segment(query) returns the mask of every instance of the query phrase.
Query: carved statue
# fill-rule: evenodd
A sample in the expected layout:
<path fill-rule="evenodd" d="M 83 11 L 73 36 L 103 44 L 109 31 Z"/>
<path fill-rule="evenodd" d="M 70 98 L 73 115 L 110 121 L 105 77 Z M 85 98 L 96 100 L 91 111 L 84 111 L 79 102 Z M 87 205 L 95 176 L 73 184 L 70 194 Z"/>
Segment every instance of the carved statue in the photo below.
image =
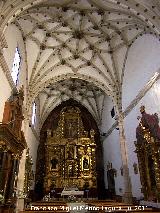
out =
<path fill-rule="evenodd" d="M 90 134 L 91 138 L 95 139 L 94 138 L 95 132 L 92 128 L 90 131 Z"/>
<path fill-rule="evenodd" d="M 70 177 L 74 177 L 74 170 L 73 165 L 69 165 L 68 168 L 68 176 Z"/>
<path fill-rule="evenodd" d="M 3 123 L 10 123 L 11 125 L 11 127 L 17 136 L 21 137 L 21 132 L 22 122 L 24 118 L 23 115 L 23 109 L 22 109 L 24 97 L 24 90 L 23 85 L 18 91 L 15 89 L 12 90 L 12 93 L 10 97 L 5 104 L 4 112 L 3 117 Z"/>
<path fill-rule="evenodd" d="M 74 148 L 71 146 L 70 146 L 68 151 L 67 152 L 67 158 L 69 159 L 73 159 L 74 157 Z"/>
<path fill-rule="evenodd" d="M 56 169 L 57 168 L 58 160 L 56 158 L 52 158 L 54 159 L 51 159 L 50 163 L 51 161 L 51 169 Z"/>
<path fill-rule="evenodd" d="M 75 138 L 77 135 L 77 120 L 75 121 L 72 119 L 68 119 L 64 122 L 66 122 L 66 124 L 64 128 L 65 133 L 64 136 L 66 138 Z"/>
<path fill-rule="evenodd" d="M 89 165 L 88 160 L 86 157 L 84 157 L 83 162 L 83 169 L 89 169 Z"/>
<path fill-rule="evenodd" d="M 145 110 L 145 106 L 141 106 L 140 111 L 142 115 L 141 122 L 142 124 L 145 128 L 150 129 L 151 134 L 153 137 L 158 139 L 159 141 L 160 139 L 160 131 L 159 122 L 158 115 L 156 113 L 151 115 L 146 113 Z M 138 135 L 138 132 L 137 133 Z"/>

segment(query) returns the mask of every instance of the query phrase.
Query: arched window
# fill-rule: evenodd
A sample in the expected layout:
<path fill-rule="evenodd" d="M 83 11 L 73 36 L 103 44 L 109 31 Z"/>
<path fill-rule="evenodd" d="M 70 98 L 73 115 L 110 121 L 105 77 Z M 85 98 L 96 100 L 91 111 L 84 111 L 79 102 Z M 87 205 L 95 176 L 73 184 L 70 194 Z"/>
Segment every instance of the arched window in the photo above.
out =
<path fill-rule="evenodd" d="M 35 125 L 36 119 L 36 103 L 34 101 L 32 108 L 32 125 Z"/>
<path fill-rule="evenodd" d="M 18 78 L 19 74 L 20 66 L 21 59 L 20 54 L 18 47 L 16 49 L 13 63 L 11 75 L 16 86 L 17 86 L 18 82 Z"/>

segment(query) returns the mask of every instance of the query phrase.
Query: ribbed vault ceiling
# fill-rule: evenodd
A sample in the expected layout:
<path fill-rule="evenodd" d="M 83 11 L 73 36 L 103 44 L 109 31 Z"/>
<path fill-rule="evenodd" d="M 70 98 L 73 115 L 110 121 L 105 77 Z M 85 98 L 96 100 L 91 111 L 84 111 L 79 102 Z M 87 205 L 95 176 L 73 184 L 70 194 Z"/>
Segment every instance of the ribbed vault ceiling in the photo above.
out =
<path fill-rule="evenodd" d="M 39 94 L 41 97 L 41 102 L 40 115 L 42 123 L 44 122 L 50 112 L 58 105 L 64 101 L 71 99 L 75 100 L 80 103 L 84 103 L 83 104 L 91 113 L 94 117 L 98 124 L 100 124 L 102 116 L 101 114 L 105 95 L 103 91 L 97 87 L 92 84 L 82 80 L 78 79 L 72 79 L 68 80 L 63 80 L 58 82 L 53 85 L 52 84 L 48 86 Z"/>
<path fill-rule="evenodd" d="M 104 92 L 111 97 L 116 103 L 120 105 L 124 71 L 129 49 L 134 41 L 140 36 L 149 33 L 159 37 L 159 18 L 160 4 L 158 0 L 151 1 L 141 0 L 137 1 L 133 0 L 123 0 L 119 1 L 111 0 L 46 0 L 42 1 L 28 1 L 30 4 L 27 10 L 21 6 L 19 14 L 11 23 L 16 25 L 22 33 L 26 50 L 26 58 L 28 65 L 27 76 L 26 80 L 28 83 L 28 106 L 30 106 L 35 97 L 38 96 L 41 103 L 41 120 L 43 121 L 54 107 L 61 102 L 70 98 L 77 100 L 88 108 L 94 117 L 100 121 L 103 105 Z M 1 1 L 1 8 L 8 10 L 10 1 Z M 12 4 L 12 8 L 18 8 L 18 4 L 24 4 L 24 1 L 15 0 Z M 74 75 L 74 80 L 71 79 Z"/>

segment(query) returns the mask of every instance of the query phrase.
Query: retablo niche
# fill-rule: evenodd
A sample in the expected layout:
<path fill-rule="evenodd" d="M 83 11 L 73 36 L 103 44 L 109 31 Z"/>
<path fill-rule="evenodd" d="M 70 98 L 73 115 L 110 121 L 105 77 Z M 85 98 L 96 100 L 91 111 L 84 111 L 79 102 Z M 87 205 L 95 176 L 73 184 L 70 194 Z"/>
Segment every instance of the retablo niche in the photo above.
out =
<path fill-rule="evenodd" d="M 92 128 L 88 133 L 84 128 L 81 116 L 81 110 L 77 107 L 73 107 L 69 106 L 63 108 L 60 113 L 60 117 L 57 128 L 53 130 L 49 129 L 47 132 L 47 140 L 45 145 L 46 167 L 46 173 L 45 177 L 44 186 L 46 192 L 51 190 L 53 184 L 55 188 L 62 188 L 75 185 L 79 188 L 83 189 L 87 182 L 87 188 L 97 188 L 96 171 L 96 146 L 94 137 L 95 133 Z"/>

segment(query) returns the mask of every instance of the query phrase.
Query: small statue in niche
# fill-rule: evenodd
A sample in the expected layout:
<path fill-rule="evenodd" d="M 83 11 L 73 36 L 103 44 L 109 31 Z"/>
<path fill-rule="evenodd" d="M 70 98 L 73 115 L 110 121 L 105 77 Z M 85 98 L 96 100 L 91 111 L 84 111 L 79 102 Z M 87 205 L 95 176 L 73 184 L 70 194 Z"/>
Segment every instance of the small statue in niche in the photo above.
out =
<path fill-rule="evenodd" d="M 67 122 L 68 128 L 68 132 L 67 136 L 70 138 L 72 138 L 76 137 L 77 132 L 76 125 L 74 122 L 75 121 L 70 120 Z"/>
<path fill-rule="evenodd" d="M 84 157 L 83 162 L 83 169 L 89 169 L 89 165 L 88 160 L 86 157 Z"/>
<path fill-rule="evenodd" d="M 93 140 L 94 138 L 95 133 L 94 129 L 91 129 L 90 132 L 90 136 Z"/>
<path fill-rule="evenodd" d="M 51 169 L 57 169 L 58 160 L 56 158 L 52 158 L 54 159 L 51 159 L 50 163 L 51 161 Z"/>
<path fill-rule="evenodd" d="M 69 123 L 68 130 L 68 136 L 71 137 L 72 137 L 72 132 L 73 130 L 72 123 Z"/>
<path fill-rule="evenodd" d="M 69 147 L 69 150 L 67 152 L 67 159 L 73 159 L 74 157 L 74 148 L 73 147 Z"/>
<path fill-rule="evenodd" d="M 69 177 L 74 177 L 74 172 L 73 165 L 69 165 L 68 168 L 68 173 Z"/>

